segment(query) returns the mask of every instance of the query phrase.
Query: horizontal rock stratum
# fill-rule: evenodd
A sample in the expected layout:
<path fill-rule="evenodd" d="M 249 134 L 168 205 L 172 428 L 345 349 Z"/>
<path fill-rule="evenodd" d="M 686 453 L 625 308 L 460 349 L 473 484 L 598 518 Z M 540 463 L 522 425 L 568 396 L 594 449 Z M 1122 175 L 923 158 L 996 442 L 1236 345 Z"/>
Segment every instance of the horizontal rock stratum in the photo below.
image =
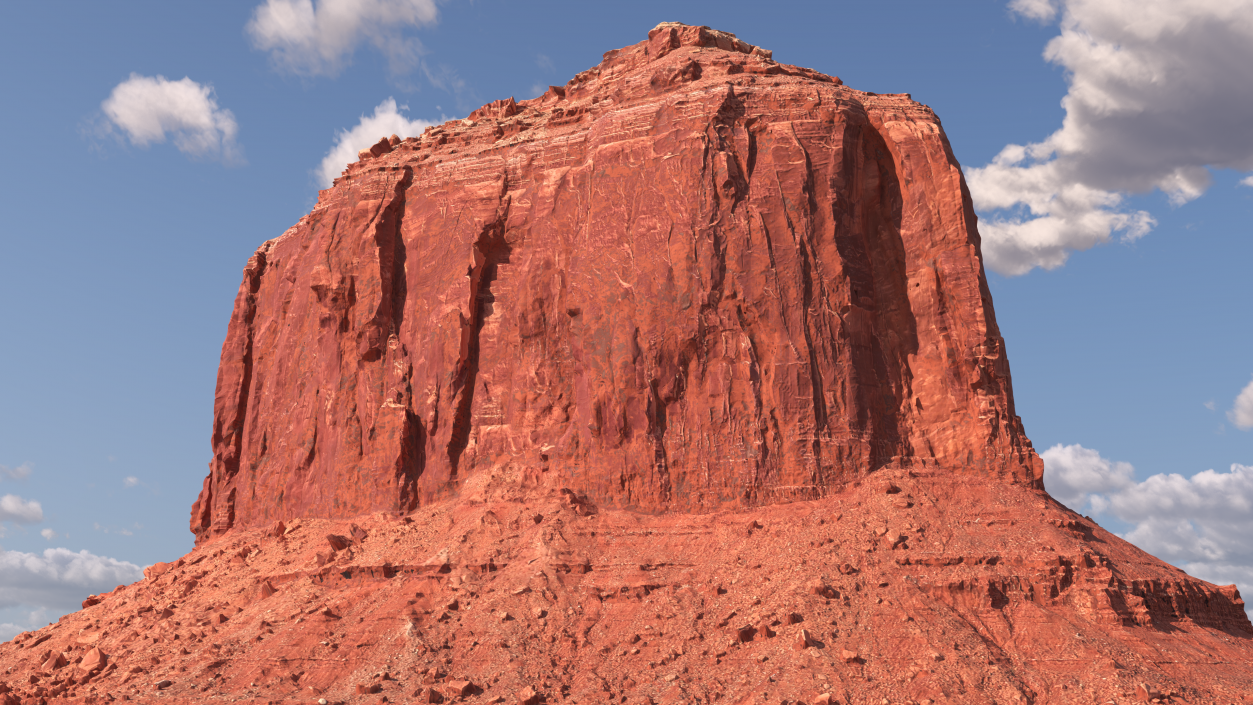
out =
<path fill-rule="evenodd" d="M 496 102 L 414 140 L 382 140 L 352 165 L 307 218 L 250 259 L 224 347 L 216 401 L 213 468 L 191 516 L 198 543 L 187 556 L 146 568 L 144 580 L 86 600 L 81 611 L 0 645 L 0 705 L 23 703 L 387 703 L 703 705 L 1055 705 L 1144 702 L 1226 705 L 1253 701 L 1253 630 L 1236 586 L 1212 586 L 1156 559 L 1056 502 L 1041 486 L 1040 463 L 1014 414 L 1007 365 L 980 264 L 978 234 L 959 170 L 933 113 L 905 97 L 864 94 L 712 29 L 663 23 L 643 43 L 607 54 L 602 64 L 532 102 Z"/>
<path fill-rule="evenodd" d="M 223 350 L 216 394 L 211 471 L 190 520 L 197 538 L 299 516 L 348 517 L 374 510 L 407 511 L 458 490 L 467 477 L 513 465 L 562 476 L 564 485 L 603 504 L 645 511 L 706 511 L 822 497 L 883 467 L 941 468 L 946 472 L 1038 487 L 1043 468 L 1014 412 L 1008 365 L 982 269 L 976 221 L 959 167 L 934 112 L 904 95 L 877 95 L 847 88 L 835 77 L 773 61 L 770 53 L 708 28 L 663 23 L 641 44 L 607 53 L 602 63 L 532 101 L 498 101 L 416 138 L 384 140 L 350 166 L 297 226 L 261 246 L 247 265 Z"/>

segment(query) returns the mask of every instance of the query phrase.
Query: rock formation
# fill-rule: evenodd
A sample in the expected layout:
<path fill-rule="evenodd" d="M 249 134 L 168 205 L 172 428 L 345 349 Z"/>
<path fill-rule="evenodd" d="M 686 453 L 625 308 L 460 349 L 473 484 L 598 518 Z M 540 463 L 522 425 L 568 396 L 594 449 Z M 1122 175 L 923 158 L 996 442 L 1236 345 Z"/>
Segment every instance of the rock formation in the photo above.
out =
<path fill-rule="evenodd" d="M 305 516 L 347 517 L 374 510 L 407 511 L 455 492 L 468 477 L 513 463 L 561 474 L 567 486 L 605 505 L 648 511 L 707 511 L 826 496 L 882 467 L 943 468 L 950 473 L 1038 485 L 1042 467 L 1014 411 L 1009 371 L 978 254 L 979 237 L 961 173 L 934 112 L 904 95 L 877 95 L 847 88 L 838 79 L 772 61 L 770 53 L 708 28 L 663 24 L 644 43 L 606 54 L 601 64 L 531 102 L 498 101 L 414 139 L 380 141 L 345 172 L 296 226 L 260 247 L 247 266 L 224 344 L 215 403 L 212 466 L 190 523 L 199 540 L 240 527 Z"/>
<path fill-rule="evenodd" d="M 1240 703 L 1253 691 L 1253 631 L 1235 586 L 1215 587 L 1158 561 L 1054 501 L 1041 486 L 1041 465 L 1014 414 L 1008 367 L 981 267 L 975 219 L 957 165 L 934 113 L 904 96 L 868 95 L 710 28 L 668 24 L 534 101 L 498 101 L 412 140 L 385 139 L 361 154 L 308 216 L 249 260 L 224 345 L 215 403 L 212 470 L 191 513 L 197 548 L 176 562 L 148 567 L 144 581 L 86 599 L 82 611 L 0 646 L 0 705 L 33 702 L 455 703 L 959 704 L 1151 702 Z"/>

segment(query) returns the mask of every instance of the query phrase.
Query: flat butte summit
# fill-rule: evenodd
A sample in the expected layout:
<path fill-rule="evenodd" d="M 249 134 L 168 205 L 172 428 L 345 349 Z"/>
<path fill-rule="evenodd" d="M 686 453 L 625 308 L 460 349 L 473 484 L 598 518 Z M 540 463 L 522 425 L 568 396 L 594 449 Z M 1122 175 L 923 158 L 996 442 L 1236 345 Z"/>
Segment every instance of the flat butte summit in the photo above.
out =
<path fill-rule="evenodd" d="M 349 166 L 308 215 L 249 258 L 226 334 L 214 401 L 211 468 L 189 518 L 196 548 L 178 560 L 149 567 L 143 581 L 86 599 L 82 610 L 0 646 L 0 703 L 379 703 L 870 704 L 1251 703 L 1253 630 L 1235 586 L 1212 586 L 1147 554 L 1053 500 L 1014 405 L 1009 366 L 983 270 L 979 231 L 961 171 L 935 113 L 907 96 L 861 92 L 817 71 L 776 62 L 770 52 L 711 28 L 667 23 L 533 101 L 498 100 L 414 138 L 384 137 Z"/>

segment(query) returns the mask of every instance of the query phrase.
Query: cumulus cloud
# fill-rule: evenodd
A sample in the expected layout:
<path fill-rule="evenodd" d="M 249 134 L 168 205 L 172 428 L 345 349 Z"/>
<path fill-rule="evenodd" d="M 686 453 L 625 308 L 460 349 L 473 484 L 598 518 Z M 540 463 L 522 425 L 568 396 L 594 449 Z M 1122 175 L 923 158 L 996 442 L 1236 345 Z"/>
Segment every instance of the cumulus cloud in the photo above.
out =
<path fill-rule="evenodd" d="M 236 163 L 243 160 L 236 142 L 237 125 L 233 113 L 217 104 L 212 87 L 200 84 L 186 77 L 175 82 L 160 76 L 150 77 L 132 73 L 128 79 L 117 85 L 101 106 L 111 129 L 120 130 L 134 146 L 144 147 L 165 142 L 168 136 L 180 151 L 193 157 L 219 160 L 225 163 Z"/>
<path fill-rule="evenodd" d="M 1087 249 L 1117 236 L 1124 242 L 1142 237 L 1157 223 L 1149 213 L 1123 208 L 1125 195 L 1160 190 L 1177 206 L 1197 198 L 1210 186 L 1210 168 L 1253 170 L 1253 92 L 1238 88 L 1247 84 L 1247 66 L 1253 63 L 1253 0 L 1014 0 L 1009 8 L 1025 17 L 1045 22 L 1060 17 L 1061 33 L 1047 44 L 1043 57 L 1066 70 L 1069 90 L 1061 102 L 1066 112 L 1062 127 L 1040 143 L 1007 146 L 989 165 L 967 171 L 974 206 L 985 215 L 980 227 L 987 266 L 1005 275 L 1020 275 L 1036 267 L 1051 269 L 1063 265 L 1071 251 Z"/>
<path fill-rule="evenodd" d="M 123 482 L 124 486 L 129 487 L 134 487 L 140 484 L 140 482 L 137 477 L 133 476 L 127 476 Z"/>
<path fill-rule="evenodd" d="M 1112 462 L 1100 456 L 1099 452 L 1076 445 L 1063 446 L 1059 444 L 1040 454 L 1045 464 L 1045 486 L 1054 498 L 1076 511 L 1082 512 L 1089 506 L 1098 513 L 1107 505 L 1105 493 L 1125 489 L 1133 485 L 1134 467 L 1126 462 Z"/>
<path fill-rule="evenodd" d="M 1253 534 L 1253 467 L 1233 463 L 1228 472 L 1209 470 L 1187 477 L 1177 474 L 1158 474 L 1137 482 L 1131 464 L 1106 460 L 1096 451 L 1077 445 L 1056 445 L 1043 453 L 1046 488 L 1054 497 L 1076 511 L 1112 515 L 1134 527 L 1121 536 L 1150 553 L 1185 569 L 1191 574 L 1216 583 L 1239 583 L 1246 595 L 1253 586 L 1253 545 L 1246 538 Z"/>
<path fill-rule="evenodd" d="M 0 522 L 9 521 L 20 524 L 38 523 L 44 520 L 41 504 L 37 501 L 24 499 L 18 495 L 7 494 L 0 498 Z"/>
<path fill-rule="evenodd" d="M 256 8 L 246 30 L 256 48 L 270 53 L 271 59 L 279 69 L 303 76 L 336 75 L 345 67 L 360 44 L 369 43 L 385 55 L 394 74 L 406 73 L 420 63 L 422 45 L 414 38 L 405 36 L 405 30 L 435 23 L 439 17 L 435 0 L 276 0 L 267 0 Z"/>
<path fill-rule="evenodd" d="M 398 106 L 394 98 L 388 98 L 378 105 L 371 116 L 363 115 L 356 126 L 339 132 L 332 147 L 324 157 L 318 170 L 319 183 L 325 188 L 330 186 L 348 164 L 356 161 L 358 151 L 370 147 L 381 138 L 395 134 L 401 138 L 420 135 L 427 127 L 438 123 L 420 119 L 410 120 L 400 111 L 408 110 L 408 106 Z"/>
<path fill-rule="evenodd" d="M 1240 392 L 1236 399 L 1233 408 L 1228 412 L 1228 416 L 1232 423 L 1242 430 L 1253 430 L 1253 380 Z"/>
<path fill-rule="evenodd" d="M 45 528 L 40 533 L 45 539 L 50 541 L 56 539 L 60 535 L 54 530 L 49 528 Z"/>
<path fill-rule="evenodd" d="M 1245 186 L 1253 187 L 1253 176 L 1250 176 L 1243 179 L 1238 183 Z"/>
<path fill-rule="evenodd" d="M 33 466 L 29 463 L 24 463 L 16 467 L 12 468 L 4 465 L 0 465 L 0 476 L 15 480 L 22 480 L 29 476 L 33 470 Z"/>
<path fill-rule="evenodd" d="M 142 578 L 142 570 L 135 564 L 93 554 L 85 550 L 76 553 L 64 548 L 48 548 L 40 554 L 11 551 L 0 551 L 0 610 L 24 605 L 62 612 L 77 609 L 87 595 L 113 590 L 118 584 L 128 584 Z"/>

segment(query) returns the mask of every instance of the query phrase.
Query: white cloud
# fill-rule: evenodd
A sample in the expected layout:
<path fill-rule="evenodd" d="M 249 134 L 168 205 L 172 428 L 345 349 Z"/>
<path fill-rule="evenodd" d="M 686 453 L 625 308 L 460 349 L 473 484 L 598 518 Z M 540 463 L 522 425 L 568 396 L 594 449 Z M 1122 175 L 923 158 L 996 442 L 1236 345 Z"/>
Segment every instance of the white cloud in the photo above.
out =
<path fill-rule="evenodd" d="M 1238 183 L 1245 186 L 1253 187 L 1253 176 L 1250 176 L 1243 179 Z"/>
<path fill-rule="evenodd" d="M 392 73 L 405 73 L 419 63 L 422 47 L 416 39 L 404 36 L 403 30 L 435 23 L 439 17 L 435 0 L 317 0 L 267 0 L 257 7 L 246 29 L 257 49 L 270 52 L 272 61 L 280 69 L 304 76 L 335 75 L 341 71 L 361 43 L 368 42 L 388 58 Z"/>
<path fill-rule="evenodd" d="M 37 523 L 44 519 L 41 504 L 37 501 L 32 500 L 28 501 L 17 495 L 7 494 L 0 498 L 0 522 L 9 521 L 20 524 Z"/>
<path fill-rule="evenodd" d="M 1134 467 L 1124 462 L 1112 462 L 1100 456 L 1098 452 L 1078 445 L 1064 446 L 1059 444 L 1041 453 L 1045 466 L 1045 486 L 1054 498 L 1076 511 L 1083 512 L 1085 507 L 1092 505 L 1095 511 L 1101 511 L 1105 502 L 1103 494 L 1111 491 L 1124 489 L 1133 484 Z"/>
<path fill-rule="evenodd" d="M 1136 525 L 1124 538 L 1169 562 L 1212 565 L 1216 568 L 1236 566 L 1253 571 L 1253 548 L 1246 538 L 1253 533 L 1253 467 L 1234 464 L 1226 474 L 1208 470 L 1186 478 L 1177 474 L 1159 474 L 1110 497 L 1110 513 Z"/>
<path fill-rule="evenodd" d="M 1052 0 L 1014 0 L 1008 4 L 1011 10 L 1028 18 L 1039 21 L 1050 21 L 1056 16 L 1057 8 Z"/>
<path fill-rule="evenodd" d="M 1162 190 L 1177 206 L 1199 197 L 1210 186 L 1210 167 L 1253 171 L 1253 92 L 1238 89 L 1247 83 L 1247 66 L 1253 63 L 1253 0 L 1014 0 L 1009 8 L 1028 18 L 1049 22 L 1060 12 L 1061 34 L 1047 44 L 1043 57 L 1067 70 L 1069 90 L 1061 102 L 1066 111 L 1062 127 L 1038 144 L 1007 146 L 990 164 L 967 172 L 975 207 L 985 214 L 980 227 L 987 266 L 1005 275 L 1020 275 L 1038 266 L 1050 269 L 1063 265 L 1071 251 L 1089 249 L 1120 233 L 1124 242 L 1142 237 L 1157 223 L 1148 212 L 1122 209 L 1125 194 Z"/>
<path fill-rule="evenodd" d="M 337 136 L 334 144 L 323 159 L 318 170 L 319 183 L 325 188 L 330 186 L 348 164 L 357 161 L 357 151 L 370 147 L 381 138 L 395 134 L 401 138 L 420 135 L 427 127 L 437 123 L 419 119 L 410 121 L 400 111 L 407 110 L 408 106 L 398 106 L 393 98 L 388 98 L 378 105 L 371 116 L 362 116 L 357 125 L 350 129 L 341 130 Z"/>
<path fill-rule="evenodd" d="M 1178 474 L 1157 474 L 1137 483 L 1131 464 L 1108 461 L 1096 451 L 1078 446 L 1055 446 L 1044 452 L 1046 487 L 1054 497 L 1076 511 L 1112 515 L 1134 527 L 1121 537 L 1196 576 L 1222 584 L 1236 582 L 1246 595 L 1253 586 L 1253 545 L 1246 538 L 1253 534 L 1253 467 L 1233 464 L 1228 472 L 1204 471 L 1187 478 Z"/>
<path fill-rule="evenodd" d="M 1253 380 L 1240 392 L 1235 401 L 1233 407 L 1228 413 L 1229 419 L 1239 428 L 1243 430 L 1253 430 Z"/>
<path fill-rule="evenodd" d="M 59 536 L 57 532 L 50 528 L 45 528 L 40 533 L 45 539 L 50 541 L 55 539 Z"/>
<path fill-rule="evenodd" d="M 134 487 L 140 484 L 138 478 L 134 476 L 129 476 L 124 479 L 123 484 L 127 487 Z"/>
<path fill-rule="evenodd" d="M 112 125 L 125 133 L 131 144 L 142 147 L 163 142 L 170 137 L 178 149 L 188 155 L 235 163 L 243 160 L 235 140 L 238 128 L 232 111 L 218 106 L 211 86 L 200 84 L 186 77 L 175 82 L 161 76 L 149 77 L 132 73 L 128 79 L 119 84 L 102 104 L 102 110 Z"/>
<path fill-rule="evenodd" d="M 30 475 L 33 470 L 33 466 L 29 463 L 24 463 L 14 468 L 11 468 L 0 464 L 0 475 L 15 480 L 19 480 L 24 479 Z"/>
<path fill-rule="evenodd" d="M 128 584 L 142 578 L 142 570 L 135 564 L 93 554 L 85 550 L 76 553 L 64 548 L 49 548 L 38 554 L 13 551 L 0 551 L 0 608 L 9 608 L 24 605 L 60 611 L 77 610 L 87 595 L 109 591 L 121 584 Z"/>

